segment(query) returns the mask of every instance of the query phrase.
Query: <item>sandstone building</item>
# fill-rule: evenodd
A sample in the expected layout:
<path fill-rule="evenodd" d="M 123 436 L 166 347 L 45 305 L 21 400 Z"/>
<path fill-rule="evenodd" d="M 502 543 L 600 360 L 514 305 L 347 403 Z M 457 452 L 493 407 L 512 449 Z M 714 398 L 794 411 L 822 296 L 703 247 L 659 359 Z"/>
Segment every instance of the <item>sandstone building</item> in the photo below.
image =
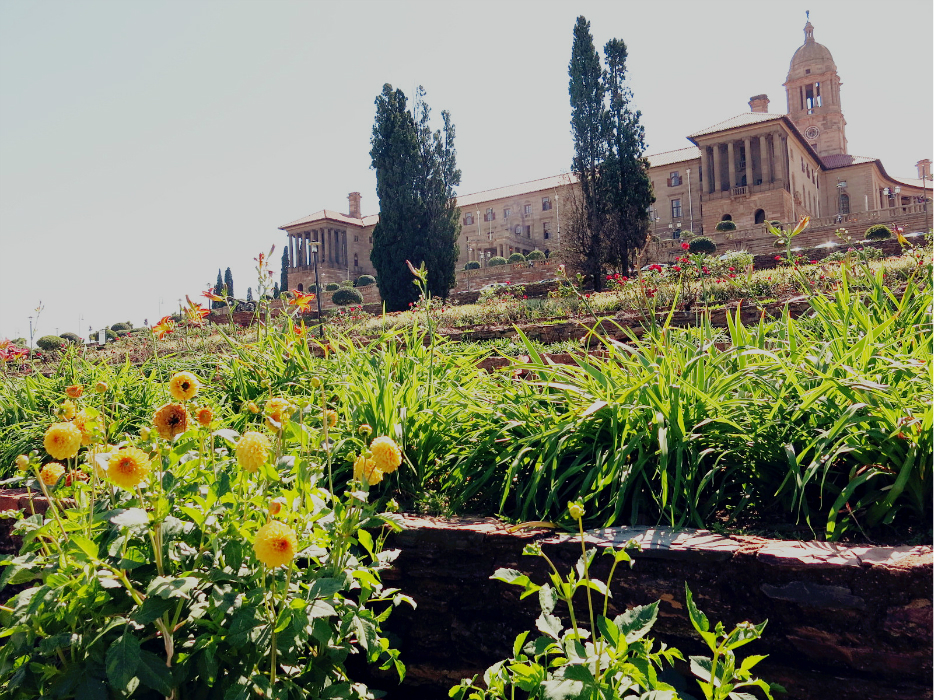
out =
<path fill-rule="evenodd" d="M 847 226 L 857 238 L 873 223 L 897 223 L 900 218 L 920 227 L 928 213 L 930 159 L 918 161 L 918 179 L 890 176 L 878 159 L 848 154 L 839 72 L 828 49 L 814 40 L 814 27 L 809 21 L 804 28 L 805 40 L 792 57 L 785 83 L 787 113 L 769 113 L 769 98 L 764 94 L 751 97 L 748 111 L 689 134 L 690 147 L 648 156 L 656 201 L 652 209 L 655 259 L 668 260 L 679 254 L 682 235 L 708 235 L 716 241 L 721 250 L 740 249 L 763 253 L 773 242 L 763 226 L 768 220 L 791 224 L 807 214 L 812 220 L 809 245 L 827 237 L 834 227 Z M 568 203 L 576 183 L 572 175 L 560 175 L 458 197 L 461 219 L 459 268 L 471 260 L 485 265 L 490 257 L 534 250 L 553 252 L 561 249 L 561 206 Z M 377 215 L 361 216 L 359 193 L 350 193 L 348 214 L 324 210 L 280 227 L 288 234 L 290 254 L 290 286 L 313 284 L 312 251 L 316 246 L 321 281 L 338 281 L 374 273 L 369 257 Z M 738 230 L 727 234 L 716 232 L 717 223 L 731 219 Z"/>

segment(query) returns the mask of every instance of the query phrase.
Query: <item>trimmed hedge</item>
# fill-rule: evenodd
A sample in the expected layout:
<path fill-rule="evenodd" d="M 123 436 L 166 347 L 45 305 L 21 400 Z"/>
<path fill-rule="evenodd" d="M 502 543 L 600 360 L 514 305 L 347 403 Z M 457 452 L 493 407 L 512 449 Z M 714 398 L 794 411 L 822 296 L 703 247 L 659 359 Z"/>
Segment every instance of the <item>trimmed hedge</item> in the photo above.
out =
<path fill-rule="evenodd" d="M 376 283 L 374 276 L 364 274 L 359 277 L 356 282 L 356 287 L 363 287 L 370 286 Z"/>
<path fill-rule="evenodd" d="M 490 258 L 487 265 L 489 267 L 499 266 L 508 264 L 506 258 L 499 256 L 495 256 Z"/>
<path fill-rule="evenodd" d="M 77 334 L 69 332 L 61 333 L 60 337 L 70 343 L 75 344 L 81 344 L 83 341 Z"/>
<path fill-rule="evenodd" d="M 522 253 L 516 252 L 509 256 L 507 263 L 512 264 L 522 263 L 526 262 L 526 257 Z"/>
<path fill-rule="evenodd" d="M 711 255 L 715 253 L 717 249 L 716 244 L 708 237 L 701 236 L 692 239 L 689 243 L 689 252 L 693 254 L 699 254 L 701 253 Z"/>
<path fill-rule="evenodd" d="M 541 260 L 545 259 L 545 255 L 541 250 L 535 249 L 529 253 L 525 258 L 529 261 Z"/>
<path fill-rule="evenodd" d="M 883 224 L 875 224 L 865 231 L 865 239 L 877 241 L 886 240 L 890 239 L 892 236 L 892 230 L 887 226 Z"/>
<path fill-rule="evenodd" d="M 732 220 L 719 221 L 716 226 L 716 230 L 719 232 L 735 231 L 737 228 L 736 224 Z"/>
<path fill-rule="evenodd" d="M 468 270 L 479 269 L 481 266 L 479 261 L 469 261 L 464 265 L 464 270 Z"/>
<path fill-rule="evenodd" d="M 337 283 L 332 282 L 325 284 L 324 290 L 327 292 L 335 292 L 340 289 L 340 285 Z"/>
<path fill-rule="evenodd" d="M 44 351 L 49 352 L 61 350 L 62 346 L 66 344 L 66 340 L 60 336 L 56 335 L 47 335 L 39 338 L 36 342 L 36 346 Z"/>
<path fill-rule="evenodd" d="M 359 304 L 363 304 L 363 299 L 362 295 L 358 290 L 351 287 L 346 287 L 338 290 L 331 297 L 332 302 L 337 305 L 344 306 Z"/>
<path fill-rule="evenodd" d="M 133 326 L 131 322 L 119 322 L 112 325 L 110 329 L 115 332 L 122 331 L 127 331 L 132 330 Z"/>

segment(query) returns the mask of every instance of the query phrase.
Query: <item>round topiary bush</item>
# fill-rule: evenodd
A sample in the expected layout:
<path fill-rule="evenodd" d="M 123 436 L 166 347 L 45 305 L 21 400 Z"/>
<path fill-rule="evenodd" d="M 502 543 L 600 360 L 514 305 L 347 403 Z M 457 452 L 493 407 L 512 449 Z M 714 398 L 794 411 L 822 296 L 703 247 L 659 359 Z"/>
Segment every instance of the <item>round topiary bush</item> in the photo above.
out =
<path fill-rule="evenodd" d="M 108 328 L 105 333 L 106 340 L 111 341 L 116 340 L 118 336 L 114 331 Z M 89 340 L 96 342 L 99 342 L 99 332 L 94 332 L 89 336 Z"/>
<path fill-rule="evenodd" d="M 132 323 L 126 322 L 119 322 L 112 325 L 110 329 L 115 332 L 132 330 Z"/>
<path fill-rule="evenodd" d="M 465 264 L 464 269 L 467 270 L 479 269 L 481 266 L 478 261 L 470 261 Z"/>
<path fill-rule="evenodd" d="M 70 332 L 62 333 L 60 337 L 64 340 L 72 344 L 82 344 L 82 339 L 78 335 Z"/>
<path fill-rule="evenodd" d="M 375 284 L 375 278 L 370 275 L 362 275 L 356 280 L 356 284 L 357 288 L 362 287 L 370 286 Z"/>
<path fill-rule="evenodd" d="M 491 267 L 504 265 L 508 264 L 506 258 L 499 256 L 495 256 L 490 258 L 487 264 L 488 267 Z"/>
<path fill-rule="evenodd" d="M 689 252 L 693 254 L 704 254 L 711 255 L 715 253 L 717 248 L 715 243 L 709 238 L 702 236 L 691 239 L 689 243 Z"/>
<path fill-rule="evenodd" d="M 883 224 L 875 224 L 865 231 L 865 239 L 878 241 L 891 239 L 892 234 L 892 230 L 887 226 Z"/>
<path fill-rule="evenodd" d="M 55 335 L 41 336 L 36 342 L 36 345 L 42 350 L 48 352 L 61 350 L 62 346 L 66 344 L 66 342 L 62 337 Z"/>
<path fill-rule="evenodd" d="M 333 282 L 331 282 L 326 284 L 324 288 L 326 292 L 335 292 L 340 289 L 340 285 Z"/>
<path fill-rule="evenodd" d="M 349 288 L 342 288 L 338 290 L 332 295 L 331 299 L 334 304 L 342 306 L 354 305 L 363 303 L 363 298 L 361 293 L 357 290 L 351 287 Z"/>
<path fill-rule="evenodd" d="M 509 256 L 507 263 L 512 264 L 522 263 L 526 262 L 526 257 L 522 253 L 516 252 Z"/>
<path fill-rule="evenodd" d="M 735 231 L 737 228 L 736 224 L 730 220 L 717 222 L 716 229 L 718 232 L 722 232 Z"/>
<path fill-rule="evenodd" d="M 340 283 L 340 287 L 343 288 L 350 288 L 354 287 L 354 284 L 352 280 L 345 280 Z"/>
<path fill-rule="evenodd" d="M 541 250 L 535 249 L 529 253 L 525 258 L 529 261 L 541 260 L 545 259 L 545 255 Z"/>

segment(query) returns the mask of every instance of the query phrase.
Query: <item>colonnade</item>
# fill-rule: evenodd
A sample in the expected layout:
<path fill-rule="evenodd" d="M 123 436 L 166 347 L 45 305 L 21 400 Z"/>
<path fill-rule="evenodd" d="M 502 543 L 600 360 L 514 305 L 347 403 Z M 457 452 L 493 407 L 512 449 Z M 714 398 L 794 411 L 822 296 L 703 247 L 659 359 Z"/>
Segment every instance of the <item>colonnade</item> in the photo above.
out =
<path fill-rule="evenodd" d="M 289 242 L 290 264 L 292 268 L 311 267 L 313 260 L 312 245 L 318 245 L 318 264 L 348 265 L 347 231 L 342 229 L 323 228 L 300 232 L 289 233 Z"/>
<path fill-rule="evenodd" d="M 785 189 L 789 189 L 789 185 L 786 137 L 780 130 L 766 134 L 751 135 L 721 143 L 706 145 L 701 149 L 702 171 L 706 179 L 705 189 L 707 194 L 731 190 L 737 187 L 782 183 Z M 739 171 L 736 166 L 737 143 L 742 143 L 745 155 L 745 168 Z M 723 151 L 725 150 L 727 179 L 724 179 Z M 756 151 L 758 151 L 758 173 L 754 167 Z M 746 184 L 742 184 L 742 176 L 746 176 Z"/>

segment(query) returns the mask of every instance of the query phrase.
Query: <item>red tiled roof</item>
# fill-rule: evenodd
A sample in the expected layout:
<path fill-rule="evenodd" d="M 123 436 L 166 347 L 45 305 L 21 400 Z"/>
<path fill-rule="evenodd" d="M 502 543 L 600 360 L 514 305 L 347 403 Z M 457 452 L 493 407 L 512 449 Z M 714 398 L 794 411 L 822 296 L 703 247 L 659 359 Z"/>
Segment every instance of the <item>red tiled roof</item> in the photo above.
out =
<path fill-rule="evenodd" d="M 735 116 L 689 135 L 688 138 L 692 140 L 698 137 L 723 131 L 739 127 L 747 126 L 763 122 L 781 119 L 787 115 L 758 112 L 749 112 Z"/>
<path fill-rule="evenodd" d="M 824 166 L 827 170 L 876 161 L 876 158 L 851 155 L 849 154 L 833 154 L 821 157 L 821 159 Z"/>

